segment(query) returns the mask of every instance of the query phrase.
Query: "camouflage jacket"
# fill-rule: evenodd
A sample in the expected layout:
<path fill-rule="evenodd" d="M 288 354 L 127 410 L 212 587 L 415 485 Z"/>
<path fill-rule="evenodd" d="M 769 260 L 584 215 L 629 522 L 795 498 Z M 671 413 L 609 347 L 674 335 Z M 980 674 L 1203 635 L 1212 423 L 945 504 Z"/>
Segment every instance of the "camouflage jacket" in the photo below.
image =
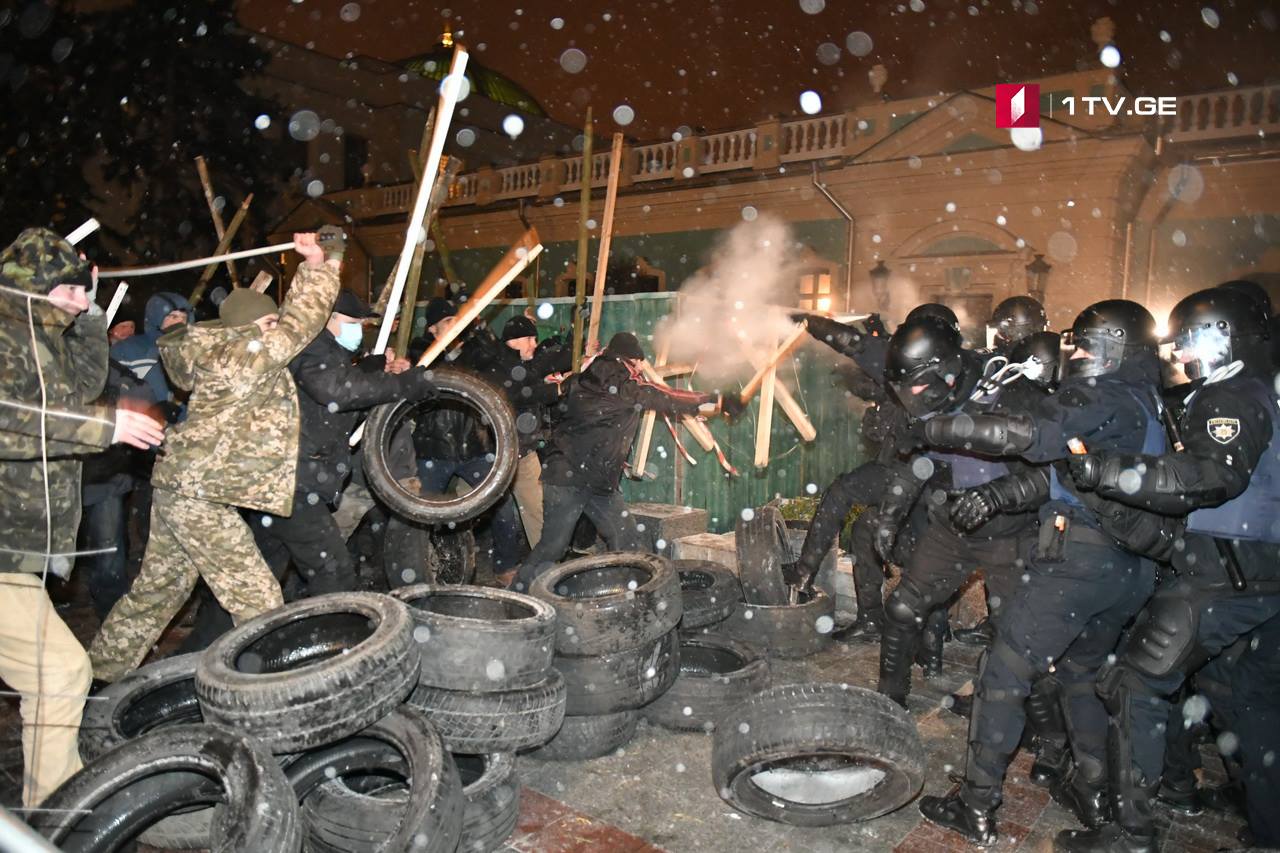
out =
<path fill-rule="evenodd" d="M 28 301 L 8 290 L 0 292 L 0 572 L 43 572 L 46 554 L 67 555 L 75 550 L 81 509 L 81 462 L 78 457 L 109 446 L 114 429 L 113 411 L 91 403 L 101 394 L 107 375 L 107 343 L 104 317 L 83 315 L 77 318 L 41 299 Z M 0 287 L 47 295 L 51 282 L 75 280 L 72 268 L 82 264 L 67 243 L 44 229 L 28 229 L 0 255 Z M 47 541 L 42 440 L 42 420 L 48 475 L 51 541 Z M 73 558 L 55 555 L 49 570 L 65 577 Z M 47 416 L 41 418 L 41 373 L 44 383 Z"/>
<path fill-rule="evenodd" d="M 292 513 L 300 426 L 298 394 L 287 365 L 325 326 L 339 289 L 339 276 L 332 268 L 300 265 L 279 315 L 279 327 L 264 334 L 254 325 L 227 328 L 215 321 L 180 328 L 161 337 L 158 343 L 163 364 L 172 384 L 190 391 L 187 420 L 168 430 L 165 447 L 153 470 L 152 484 L 194 498 L 287 516 Z"/>

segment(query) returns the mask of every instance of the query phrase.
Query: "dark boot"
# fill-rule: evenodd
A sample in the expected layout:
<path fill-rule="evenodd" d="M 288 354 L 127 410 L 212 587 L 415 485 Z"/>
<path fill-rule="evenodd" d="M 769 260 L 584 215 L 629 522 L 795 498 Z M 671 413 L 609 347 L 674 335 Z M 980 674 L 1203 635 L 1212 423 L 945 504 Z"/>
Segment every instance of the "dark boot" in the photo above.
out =
<path fill-rule="evenodd" d="M 832 633 L 832 638 L 838 642 L 845 643 L 875 643 L 880 641 L 882 635 L 883 613 L 875 614 L 865 614 L 860 612 L 853 623 Z"/>
<path fill-rule="evenodd" d="M 927 796 L 920 799 L 919 809 L 922 815 L 932 823 L 960 834 L 976 846 L 985 847 L 995 845 L 998 839 L 994 815 L 995 808 L 978 808 L 967 805 L 960 796 L 957 788 L 944 797 Z"/>
<path fill-rule="evenodd" d="M 1098 829 L 1086 830 L 1068 830 L 1060 832 L 1054 840 L 1054 853 L 1156 853 L 1158 847 L 1155 836 L 1142 836 L 1134 835 L 1113 822 Z"/>
<path fill-rule="evenodd" d="M 971 718 L 973 705 L 973 693 L 968 694 L 951 694 L 950 699 L 953 701 L 946 707 L 950 712 L 958 716 L 965 718 Z"/>
<path fill-rule="evenodd" d="M 1100 780 L 1093 782 L 1084 779 L 1078 769 L 1049 789 L 1052 799 L 1072 813 L 1083 827 L 1097 829 L 1110 821 L 1110 804 L 1106 784 Z"/>
<path fill-rule="evenodd" d="M 947 625 L 948 611 L 944 608 L 939 608 L 930 613 L 914 659 L 921 667 L 925 678 L 930 680 L 941 676 L 943 672 L 943 648 Z"/>
<path fill-rule="evenodd" d="M 880 659 L 878 691 L 905 708 L 907 696 L 910 692 L 911 664 L 920 633 L 912 627 L 893 620 L 887 620 L 884 626 L 880 650 Z"/>
<path fill-rule="evenodd" d="M 983 618 L 980 622 L 969 628 L 959 628 L 953 629 L 954 640 L 966 645 L 985 647 L 990 645 L 994 638 L 994 627 L 989 618 Z"/>
<path fill-rule="evenodd" d="M 1031 692 L 1025 704 L 1029 729 L 1035 736 L 1037 756 L 1029 776 L 1031 782 L 1041 787 L 1051 788 L 1060 780 L 1064 778 L 1070 766 L 1070 760 L 1064 716 L 1062 711 L 1060 685 L 1051 675 L 1042 675 L 1033 682 Z"/>
<path fill-rule="evenodd" d="M 1029 774 L 1029 780 L 1032 784 L 1046 788 L 1051 788 L 1066 776 L 1071 765 L 1071 754 L 1066 744 L 1052 739 L 1042 738 L 1036 740 L 1036 757 Z"/>
<path fill-rule="evenodd" d="M 1184 780 L 1164 779 L 1157 792 L 1156 799 L 1165 807 L 1179 814 L 1189 817 L 1197 816 L 1204 813 L 1197 790 L 1193 776 L 1188 786 Z"/>

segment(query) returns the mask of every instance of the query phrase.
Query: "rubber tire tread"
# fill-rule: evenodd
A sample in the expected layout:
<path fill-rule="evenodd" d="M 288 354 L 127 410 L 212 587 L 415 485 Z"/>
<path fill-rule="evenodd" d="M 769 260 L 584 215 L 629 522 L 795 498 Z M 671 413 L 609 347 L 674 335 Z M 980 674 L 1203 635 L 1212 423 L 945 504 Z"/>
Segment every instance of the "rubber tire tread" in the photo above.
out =
<path fill-rule="evenodd" d="M 756 648 L 713 634 L 699 634 L 681 637 L 680 673 L 671 688 L 641 710 L 642 717 L 650 723 L 678 731 L 712 731 L 718 718 L 735 706 L 769 686 L 771 675 L 768 661 Z M 707 648 L 732 655 L 739 659 L 741 667 L 726 673 L 695 672 L 689 665 L 692 659 L 690 647 Z M 685 708 L 691 709 L 689 714 L 684 713 Z"/>
<path fill-rule="evenodd" d="M 511 753 L 496 753 L 483 756 L 486 765 L 484 775 L 463 789 L 465 806 L 461 841 L 458 847 L 459 853 L 490 853 L 501 848 L 515 831 L 519 815 L 519 783 L 515 771 L 515 755 Z"/>
<path fill-rule="evenodd" d="M 738 575 L 745 601 L 753 604 L 775 606 L 789 603 L 790 592 L 782 574 L 782 565 L 791 553 L 784 521 L 777 507 L 765 505 L 757 510 L 752 518 L 738 520 L 735 529 L 735 545 L 738 564 Z"/>
<path fill-rule="evenodd" d="M 791 659 L 807 657 L 822 651 L 830 646 L 835 613 L 834 601 L 820 588 L 815 590 L 810 600 L 797 605 L 769 606 L 740 603 L 732 616 L 715 627 L 715 633 L 761 649 L 772 656 Z M 818 630 L 820 626 L 826 627 L 825 631 Z"/>
<path fill-rule="evenodd" d="M 691 560 L 675 560 L 673 565 L 681 582 L 682 594 L 682 615 L 680 626 L 681 630 L 692 630 L 712 626 L 729 617 L 743 598 L 742 587 L 736 575 L 726 567 L 709 561 Z M 685 588 L 685 576 L 695 574 L 710 578 L 711 584 L 705 588 Z"/>
<path fill-rule="evenodd" d="M 575 716 L 598 715 L 639 708 L 652 702 L 667 691 L 679 676 L 679 631 L 672 631 L 645 647 L 593 657 L 557 657 L 555 667 L 564 677 L 567 689 L 566 714 Z"/>
<path fill-rule="evenodd" d="M 277 753 L 310 749 L 346 738 L 374 723 L 395 709 L 416 686 L 420 672 L 419 644 L 413 639 L 413 619 L 406 604 L 383 594 L 342 592 L 308 598 L 261 615 L 229 630 L 205 651 L 196 670 L 197 691 L 205 718 L 254 737 Z M 242 650 L 276 628 L 311 617 L 338 612 L 354 612 L 374 621 L 374 631 L 369 637 L 337 656 L 293 670 L 259 675 L 235 671 L 234 663 Z"/>
<path fill-rule="evenodd" d="M 913 800 L 923 786 L 928 757 L 914 722 L 906 711 L 886 697 L 868 689 L 836 684 L 779 685 L 757 694 L 731 709 L 718 722 L 712 743 L 712 776 L 716 790 L 734 809 L 774 821 L 800 826 L 823 826 L 867 820 L 890 812 Z M 806 806 L 781 800 L 745 782 L 747 789 L 759 792 L 744 799 L 732 785 L 737 775 L 754 773 L 760 762 L 792 755 L 802 756 L 833 752 L 877 760 L 888 768 L 885 779 L 866 794 L 835 806 Z"/>
<path fill-rule="evenodd" d="M 637 711 L 628 710 L 609 714 L 582 716 L 566 716 L 564 724 L 555 737 L 542 747 L 529 753 L 529 757 L 546 761 L 584 761 L 608 755 L 630 742 L 635 735 L 640 717 Z"/>
<path fill-rule="evenodd" d="M 451 752 L 476 755 L 497 752 L 512 752 L 540 745 L 549 740 L 560 727 L 565 714 L 566 690 L 564 679 L 552 669 L 543 682 L 530 688 L 498 693 L 482 693 L 444 690 L 423 685 L 415 689 L 407 702 L 425 712 Z"/>
<path fill-rule="evenodd" d="M 557 618 L 555 609 L 547 603 L 527 595 L 485 587 L 419 584 L 397 589 L 391 594 L 408 605 L 415 624 L 415 636 L 421 636 L 425 653 L 421 655 L 420 684 L 447 690 L 486 692 L 500 692 L 532 687 L 544 681 L 552 663 Z M 521 618 L 488 618 L 437 613 L 413 604 L 433 596 L 482 601 L 532 612 Z"/>
<path fill-rule="evenodd" d="M 419 403 L 407 400 L 375 406 L 366 421 L 363 443 L 363 460 L 365 476 L 370 489 L 397 515 L 421 524 L 436 525 L 462 522 L 481 515 L 507 493 L 518 466 L 518 438 L 514 412 L 502 391 L 475 374 L 452 367 L 431 367 L 428 374 L 437 394 L 466 402 L 478 409 L 482 419 L 493 432 L 495 460 L 491 469 L 479 486 L 463 496 L 441 500 L 436 500 L 410 493 L 393 475 L 386 452 L 393 432 L 399 426 L 404 412 Z"/>
<path fill-rule="evenodd" d="M 556 565 L 537 577 L 530 586 L 529 594 L 551 604 L 557 611 L 556 651 L 561 655 L 589 656 L 612 653 L 649 645 L 679 625 L 682 614 L 682 596 L 678 576 L 668 559 L 652 554 L 620 552 L 588 556 Z M 633 589 L 594 597 L 576 598 L 564 596 L 557 592 L 564 580 L 572 575 L 623 567 L 637 567 L 650 572 L 649 580 Z"/>

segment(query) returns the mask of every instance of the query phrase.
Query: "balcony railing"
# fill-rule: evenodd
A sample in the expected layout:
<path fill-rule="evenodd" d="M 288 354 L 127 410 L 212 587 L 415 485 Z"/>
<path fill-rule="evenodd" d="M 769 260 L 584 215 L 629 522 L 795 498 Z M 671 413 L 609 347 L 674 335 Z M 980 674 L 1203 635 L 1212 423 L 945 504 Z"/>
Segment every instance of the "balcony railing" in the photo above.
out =
<path fill-rule="evenodd" d="M 765 168 L 779 164 L 853 155 L 890 131 L 890 122 L 873 107 L 863 112 L 817 117 L 773 124 L 774 139 L 767 145 L 760 139 L 768 125 L 626 148 L 622 168 L 623 184 L 687 179 L 698 175 Z M 1178 97 L 1178 115 L 1161 119 L 1160 130 L 1167 144 L 1261 137 L 1280 133 L 1280 86 L 1264 86 Z M 544 163 L 526 164 L 460 175 L 451 188 L 446 206 L 455 207 L 521 198 L 546 197 L 581 189 L 583 158 L 578 155 Z M 412 207 L 414 184 L 405 184 L 388 187 L 334 192 L 326 198 L 344 207 L 358 220 L 406 212 Z M 591 157 L 591 185 L 598 188 L 606 185 L 611 154 L 606 150 Z"/>

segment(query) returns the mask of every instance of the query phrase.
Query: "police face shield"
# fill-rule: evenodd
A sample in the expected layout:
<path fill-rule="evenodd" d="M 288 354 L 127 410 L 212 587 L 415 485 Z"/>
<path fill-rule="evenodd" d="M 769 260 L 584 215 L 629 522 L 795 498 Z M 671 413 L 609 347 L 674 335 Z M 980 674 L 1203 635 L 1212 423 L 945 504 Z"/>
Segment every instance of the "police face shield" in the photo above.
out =
<path fill-rule="evenodd" d="M 1234 360 L 1231 338 L 1227 331 L 1212 325 L 1183 331 L 1172 339 L 1171 357 L 1175 364 L 1181 365 L 1187 377 L 1192 380 L 1207 377 L 1216 369 L 1231 364 Z"/>
<path fill-rule="evenodd" d="M 913 419 L 920 420 L 937 413 L 946 405 L 954 390 L 955 376 L 944 377 L 935 365 L 924 366 L 902 378 L 890 381 L 889 385 L 907 412 Z"/>
<path fill-rule="evenodd" d="M 1124 344 L 1116 339 L 1103 333 L 1078 335 L 1069 330 L 1062 333 L 1059 368 L 1059 375 L 1064 379 L 1072 377 L 1093 377 L 1105 375 L 1114 371 L 1123 359 L 1124 351 Z"/>

